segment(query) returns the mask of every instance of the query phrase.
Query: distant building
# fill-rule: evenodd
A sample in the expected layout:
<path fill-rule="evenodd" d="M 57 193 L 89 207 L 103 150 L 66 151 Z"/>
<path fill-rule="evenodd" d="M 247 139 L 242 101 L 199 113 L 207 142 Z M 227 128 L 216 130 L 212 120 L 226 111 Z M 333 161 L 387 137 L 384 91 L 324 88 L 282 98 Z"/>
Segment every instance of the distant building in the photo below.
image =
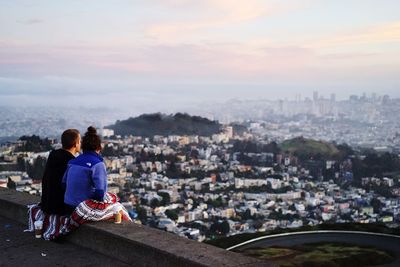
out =
<path fill-rule="evenodd" d="M 114 136 L 114 130 L 105 128 L 104 127 L 101 131 L 101 136 L 104 137 L 109 137 Z"/>
<path fill-rule="evenodd" d="M 231 126 L 226 126 L 224 130 L 225 135 L 230 139 L 234 138 L 233 137 L 233 127 Z"/>

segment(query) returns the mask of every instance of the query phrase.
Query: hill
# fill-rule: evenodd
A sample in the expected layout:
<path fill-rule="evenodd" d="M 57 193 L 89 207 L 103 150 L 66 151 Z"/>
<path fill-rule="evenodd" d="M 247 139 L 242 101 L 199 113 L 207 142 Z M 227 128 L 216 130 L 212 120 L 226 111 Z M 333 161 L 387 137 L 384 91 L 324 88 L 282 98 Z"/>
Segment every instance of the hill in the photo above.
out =
<path fill-rule="evenodd" d="M 158 113 L 152 114 L 143 114 L 138 117 L 120 121 L 119 120 L 113 125 L 107 126 L 107 128 L 113 129 L 116 135 L 132 135 L 150 137 L 157 135 L 190 135 L 209 136 L 220 132 L 221 125 L 216 121 L 212 121 L 199 116 L 191 116 L 185 113 L 177 113 L 174 115 L 169 115 Z"/>
<path fill-rule="evenodd" d="M 288 152 L 292 153 L 297 156 L 301 159 L 318 158 L 330 159 L 335 158 L 340 156 L 341 152 L 335 145 L 327 142 L 308 139 L 302 137 L 298 137 L 293 139 L 284 141 L 280 146 L 280 149 L 284 152 Z"/>

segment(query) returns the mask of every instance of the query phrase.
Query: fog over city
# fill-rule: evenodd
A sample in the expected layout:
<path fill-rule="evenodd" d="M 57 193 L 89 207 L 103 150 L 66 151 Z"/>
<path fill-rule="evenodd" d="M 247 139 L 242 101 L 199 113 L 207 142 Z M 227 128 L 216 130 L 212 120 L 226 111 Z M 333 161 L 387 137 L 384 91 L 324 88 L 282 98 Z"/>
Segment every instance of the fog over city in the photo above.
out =
<path fill-rule="evenodd" d="M 348 99 L 350 95 L 361 95 L 367 92 L 368 96 L 374 93 L 381 95 L 387 94 L 394 98 L 400 97 L 399 91 L 393 90 L 381 90 L 377 89 L 363 90 L 335 89 L 318 90 L 318 88 L 312 88 L 301 90 L 294 88 L 283 89 L 279 87 L 273 88 L 260 85 L 227 85 L 215 84 L 171 85 L 167 84 L 163 85 L 143 87 L 148 89 L 105 89 L 104 85 L 99 87 L 91 85 L 85 85 L 85 88 L 80 89 L 72 87 L 61 89 L 53 88 L 49 89 L 45 89 L 46 85 L 43 85 L 43 89 L 25 88 L 27 89 L 0 89 L 0 106 L 9 106 L 48 107 L 50 108 L 55 106 L 69 108 L 77 107 L 106 108 L 111 108 L 136 114 L 150 112 L 167 112 L 190 111 L 194 107 L 200 106 L 205 103 L 212 104 L 220 104 L 232 99 L 241 100 L 253 100 L 257 99 L 274 100 L 294 100 L 299 97 L 303 99 L 307 98 L 312 98 L 312 92 L 316 91 L 328 98 L 332 93 L 336 94 L 338 100 L 343 100 Z"/>

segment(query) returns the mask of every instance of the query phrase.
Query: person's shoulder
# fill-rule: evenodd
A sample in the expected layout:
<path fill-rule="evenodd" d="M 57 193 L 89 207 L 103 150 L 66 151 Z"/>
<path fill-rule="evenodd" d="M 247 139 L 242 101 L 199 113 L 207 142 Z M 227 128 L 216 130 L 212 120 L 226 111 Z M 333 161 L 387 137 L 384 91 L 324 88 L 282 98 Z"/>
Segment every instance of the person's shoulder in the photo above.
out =
<path fill-rule="evenodd" d="M 50 155 L 58 155 L 60 156 L 69 154 L 73 155 L 72 154 L 65 150 L 61 148 L 57 149 L 53 149 L 50 151 Z"/>
<path fill-rule="evenodd" d="M 49 157 L 51 156 L 56 158 L 63 159 L 68 161 L 75 158 L 75 156 L 68 151 L 64 149 L 61 148 L 61 149 L 52 150 L 50 153 Z"/>
<path fill-rule="evenodd" d="M 85 160 L 83 156 L 82 155 L 82 154 L 74 158 L 69 161 L 68 164 L 76 165 L 80 165 L 80 162 L 83 162 Z"/>
<path fill-rule="evenodd" d="M 97 154 L 93 155 L 95 154 L 92 154 L 92 158 L 91 159 L 93 163 L 93 165 L 97 165 L 97 164 L 101 163 L 105 164 L 103 162 L 103 158 L 99 155 Z"/>
<path fill-rule="evenodd" d="M 99 156 L 92 153 L 84 153 L 73 159 L 69 162 L 69 163 L 73 165 L 78 165 L 83 166 L 89 168 L 93 167 L 93 166 L 103 162 L 103 159 Z"/>
<path fill-rule="evenodd" d="M 49 154 L 48 158 L 51 159 L 57 159 L 65 157 L 65 154 L 62 149 L 52 149 L 49 153 Z"/>
<path fill-rule="evenodd" d="M 49 156 L 50 157 L 56 156 L 59 152 L 60 149 L 52 149 L 51 151 L 50 149 Z"/>

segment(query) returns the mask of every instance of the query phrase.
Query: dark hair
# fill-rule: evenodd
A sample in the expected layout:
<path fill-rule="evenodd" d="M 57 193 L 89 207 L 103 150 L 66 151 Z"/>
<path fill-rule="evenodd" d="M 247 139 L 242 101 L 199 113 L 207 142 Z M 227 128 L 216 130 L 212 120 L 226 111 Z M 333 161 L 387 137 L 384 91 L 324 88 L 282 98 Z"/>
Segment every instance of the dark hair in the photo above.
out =
<path fill-rule="evenodd" d="M 92 151 L 101 150 L 101 140 L 96 130 L 93 126 L 89 126 L 87 129 L 87 131 L 82 139 L 82 142 L 81 147 L 84 152 L 87 151 Z"/>
<path fill-rule="evenodd" d="M 65 149 L 71 149 L 78 141 L 80 133 L 78 130 L 74 129 L 66 129 L 62 134 L 61 139 L 62 147 Z"/>

